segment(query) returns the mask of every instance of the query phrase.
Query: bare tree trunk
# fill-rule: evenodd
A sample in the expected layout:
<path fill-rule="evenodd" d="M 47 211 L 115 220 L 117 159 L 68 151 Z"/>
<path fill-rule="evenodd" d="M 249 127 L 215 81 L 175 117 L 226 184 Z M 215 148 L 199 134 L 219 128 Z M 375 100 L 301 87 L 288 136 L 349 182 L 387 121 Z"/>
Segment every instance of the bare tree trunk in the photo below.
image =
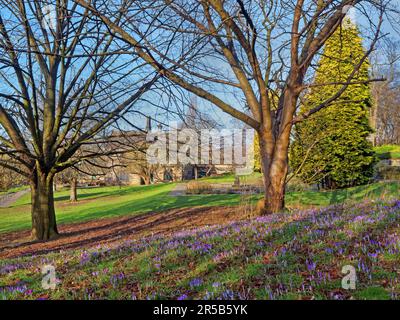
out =
<path fill-rule="evenodd" d="M 72 202 L 76 202 L 77 200 L 77 177 L 76 179 L 75 177 L 71 179 L 70 186 L 70 201 Z"/>
<path fill-rule="evenodd" d="M 206 173 L 206 176 L 210 176 L 211 173 L 214 168 L 214 165 L 210 165 Z"/>
<path fill-rule="evenodd" d="M 264 202 L 261 207 L 260 214 L 264 215 L 278 212 L 284 210 L 285 182 L 288 168 L 287 161 L 283 162 L 273 158 L 271 159 L 269 155 L 261 152 L 261 163 L 263 175 L 263 180 L 265 191 L 263 202 Z"/>
<path fill-rule="evenodd" d="M 47 240 L 55 238 L 58 236 L 58 232 L 56 222 L 54 205 L 53 186 L 53 176 L 42 173 L 36 173 L 34 178 L 31 182 L 31 200 L 32 204 L 31 208 L 32 218 L 32 238 L 35 240 Z"/>
<path fill-rule="evenodd" d="M 142 177 L 143 181 L 145 185 L 150 185 L 151 183 L 151 181 L 150 176 L 146 175 Z"/>
<path fill-rule="evenodd" d="M 291 126 L 289 123 L 276 139 L 271 136 L 268 131 L 266 131 L 259 135 L 260 146 L 260 158 L 263 177 L 263 181 L 265 190 L 264 203 L 259 208 L 262 215 L 275 213 L 284 210 L 285 206 L 285 193 L 286 179 L 288 172 L 288 151 Z"/>
<path fill-rule="evenodd" d="M 369 120 L 370 118 L 370 125 L 373 130 L 373 131 L 370 136 L 370 140 L 374 147 L 375 145 L 376 147 L 377 133 L 377 125 L 378 111 L 379 105 L 381 98 L 381 92 L 379 85 L 375 85 L 374 88 L 373 93 L 375 93 L 374 102 L 371 107 L 370 110 L 370 115 Z"/>

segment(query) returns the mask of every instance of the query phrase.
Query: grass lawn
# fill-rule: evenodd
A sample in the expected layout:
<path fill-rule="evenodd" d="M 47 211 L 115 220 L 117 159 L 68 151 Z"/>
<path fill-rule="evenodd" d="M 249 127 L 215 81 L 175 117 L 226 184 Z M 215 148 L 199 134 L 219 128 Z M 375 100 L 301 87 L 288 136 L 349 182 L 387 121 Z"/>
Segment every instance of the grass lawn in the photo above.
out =
<path fill-rule="evenodd" d="M 380 159 L 400 159 L 400 145 L 384 145 L 382 146 L 374 147 L 375 151 Z"/>
<path fill-rule="evenodd" d="M 106 187 L 79 189 L 78 192 L 79 201 L 76 203 L 69 203 L 69 190 L 62 190 L 55 193 L 55 197 L 57 220 L 60 223 L 67 223 L 85 221 L 93 219 L 154 211 L 164 210 L 168 202 L 169 198 L 168 194 L 174 186 L 173 184 L 166 184 L 162 185 L 118 187 Z M 31 224 L 30 215 L 30 194 L 27 194 L 22 197 L 10 208 L 0 208 L 0 232 L 10 231 L 30 228 Z"/>
<path fill-rule="evenodd" d="M 231 173 L 228 173 L 220 175 L 207 177 L 200 178 L 199 181 L 203 182 L 212 183 L 233 183 L 235 180 L 235 175 Z M 261 178 L 261 173 L 255 172 L 253 173 L 245 176 L 241 176 L 240 179 L 242 183 L 248 183 L 259 182 Z"/>
<path fill-rule="evenodd" d="M 146 186 L 105 187 L 78 189 L 79 201 L 75 203 L 69 203 L 69 190 L 60 190 L 55 193 L 57 220 L 59 224 L 86 221 L 94 219 L 138 214 L 153 211 L 162 211 L 167 209 L 200 206 L 227 206 L 241 204 L 241 195 L 232 194 L 210 195 L 170 196 L 169 192 L 175 187 L 175 183 Z M 384 196 L 391 196 L 398 197 L 400 183 L 378 183 L 341 190 L 320 192 L 313 191 L 307 192 L 291 192 L 287 194 L 286 202 L 289 207 L 316 206 L 322 206 L 349 201 L 356 201 L 368 198 L 378 198 Z M 26 194 L 17 201 L 11 208 L 0 208 L 0 233 L 31 228 L 30 205 L 30 195 Z M 253 197 L 254 202 L 262 196 L 258 195 Z M 219 183 L 229 177 L 220 177 Z"/>
<path fill-rule="evenodd" d="M 346 201 L 357 202 L 364 199 L 370 199 L 389 198 L 393 197 L 398 198 L 400 195 L 400 182 L 380 182 L 376 183 L 339 190 L 318 192 L 316 191 L 292 192 L 287 194 L 287 204 L 297 205 L 325 206 L 331 204 L 342 203 Z"/>
<path fill-rule="evenodd" d="M 400 200 L 387 201 L 365 201 L 347 205 L 297 211 L 291 214 L 278 214 L 180 232 L 167 236 L 163 235 L 151 236 L 132 241 L 122 240 L 110 245 L 59 251 L 40 256 L 30 256 L 0 261 L 0 299 L 224 299 L 260 299 L 273 300 L 296 299 L 400 299 L 400 285 L 398 273 L 398 264 L 400 257 Z M 55 267 L 57 282 L 56 290 L 46 290 L 41 287 L 42 279 L 41 268 L 45 262 Z M 353 267 L 357 277 L 355 290 L 342 290 L 343 266 Z"/>
<path fill-rule="evenodd" d="M 26 186 L 18 186 L 20 187 L 15 187 L 11 188 L 6 191 L 0 191 L 0 196 L 6 194 L 13 193 L 24 190 L 30 187 Z"/>

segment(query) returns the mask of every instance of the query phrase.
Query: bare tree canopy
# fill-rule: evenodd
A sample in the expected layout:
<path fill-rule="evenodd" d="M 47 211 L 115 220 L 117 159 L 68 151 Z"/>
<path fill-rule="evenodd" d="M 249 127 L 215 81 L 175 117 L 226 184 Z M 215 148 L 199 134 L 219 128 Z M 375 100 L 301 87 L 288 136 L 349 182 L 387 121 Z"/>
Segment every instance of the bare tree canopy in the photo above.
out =
<path fill-rule="evenodd" d="M 384 21 L 396 21 L 397 13 L 388 0 L 369 1 L 365 0 L 332 0 L 324 1 L 298 0 L 294 1 L 236 0 L 171 0 L 148 1 L 127 0 L 107 1 L 74 0 L 100 20 L 109 28 L 110 32 L 132 48 L 142 60 L 150 65 L 161 75 L 173 83 L 210 102 L 225 112 L 255 129 L 259 135 L 261 162 L 265 187 L 264 214 L 283 210 L 286 177 L 288 170 L 288 149 L 290 141 L 290 134 L 293 124 L 306 119 L 339 98 L 348 87 L 358 82 L 353 81 L 361 65 L 373 51 L 375 45 L 384 35 L 381 29 Z M 360 26 L 365 42 L 365 55 L 352 61 L 354 68 L 345 82 L 318 84 L 324 86 L 338 85 L 337 93 L 301 115 L 297 112 L 302 96 L 311 87 L 315 64 L 325 43 L 341 25 L 350 7 L 364 21 Z M 185 51 L 190 46 L 192 51 Z M 375 81 L 370 79 L 364 82 Z"/>
<path fill-rule="evenodd" d="M 97 156 L 116 152 L 101 147 L 101 142 L 113 124 L 126 115 L 130 109 L 155 82 L 159 76 L 153 70 L 145 66 L 138 56 L 117 43 L 118 39 L 103 25 L 91 19 L 89 11 L 82 8 L 72 1 L 65 0 L 44 1 L 0 0 L 0 149 L 1 153 L 0 164 L 4 167 L 15 171 L 29 179 L 32 193 L 32 236 L 36 239 L 48 239 L 57 235 L 57 230 L 53 198 L 53 178 L 56 173 Z"/>
<path fill-rule="evenodd" d="M 373 56 L 373 68 L 372 73 L 377 76 L 383 76 L 388 80 L 384 82 L 374 83 L 372 87 L 372 91 L 374 99 L 374 105 L 371 116 L 373 126 L 376 132 L 373 136 L 373 141 L 375 145 L 390 144 L 400 144 L 400 71 L 399 67 L 400 59 L 400 43 L 388 38 Z"/>

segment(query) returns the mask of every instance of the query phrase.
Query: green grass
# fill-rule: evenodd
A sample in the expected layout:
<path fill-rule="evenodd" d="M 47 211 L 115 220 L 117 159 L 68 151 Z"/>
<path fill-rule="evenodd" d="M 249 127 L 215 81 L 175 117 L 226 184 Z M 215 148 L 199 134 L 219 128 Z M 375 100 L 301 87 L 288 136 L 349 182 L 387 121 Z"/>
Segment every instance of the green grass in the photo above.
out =
<path fill-rule="evenodd" d="M 163 184 L 165 185 L 118 187 L 105 187 L 85 189 L 78 189 L 79 201 L 71 204 L 68 200 L 68 190 L 62 190 L 55 193 L 57 220 L 60 223 L 80 222 L 95 219 L 147 212 L 164 210 L 169 198 L 168 194 L 174 186 L 173 184 Z M 30 194 L 22 196 L 11 208 L 0 208 L 0 232 L 30 228 L 31 224 L 30 217 Z"/>
<path fill-rule="evenodd" d="M 374 147 L 375 151 L 380 159 L 400 159 L 400 145 L 381 145 L 383 146 Z"/>
<path fill-rule="evenodd" d="M 132 215 L 154 211 L 162 211 L 175 208 L 202 206 L 228 206 L 239 205 L 241 201 L 240 195 L 234 194 L 177 196 L 169 196 L 170 191 L 175 187 L 175 183 L 146 186 L 106 187 L 78 189 L 79 201 L 75 203 L 69 203 L 69 190 L 60 190 L 55 193 L 57 220 L 59 224 L 85 221 L 102 218 Z M 398 196 L 400 183 L 380 183 L 340 190 L 320 192 L 315 191 L 303 192 L 288 192 L 285 203 L 290 207 L 313 206 L 321 206 L 348 201 L 356 201 L 367 198 L 378 198 L 384 196 Z M 19 199 L 10 208 L 0 208 L 0 233 L 31 228 L 30 205 L 30 194 L 28 193 Z M 257 201 L 262 195 L 255 195 L 252 200 Z M 224 176 L 220 181 L 229 178 Z"/>
<path fill-rule="evenodd" d="M 204 177 L 199 179 L 198 180 L 202 182 L 215 183 L 233 183 L 235 180 L 235 175 L 231 173 L 227 173 L 221 175 L 208 177 Z M 240 176 L 241 183 L 249 183 L 262 182 L 261 179 L 261 173 L 256 172 L 252 173 L 252 174 L 244 176 Z"/>
<path fill-rule="evenodd" d="M 341 203 L 348 201 L 352 201 L 356 202 L 365 199 L 375 199 L 383 197 L 398 197 L 399 195 L 400 182 L 391 182 L 389 183 L 381 182 L 344 189 L 329 191 L 323 191 L 319 192 L 315 191 L 293 192 L 287 194 L 287 203 L 292 204 L 319 206 L 324 206 L 332 204 Z"/>
<path fill-rule="evenodd" d="M 235 178 L 234 174 L 228 173 L 224 174 L 223 174 L 215 176 L 205 177 L 198 179 L 198 181 L 212 183 L 233 183 Z"/>
<path fill-rule="evenodd" d="M 94 247 L 83 246 L 70 250 L 55 251 L 48 253 L 0 260 L 0 299 L 220 299 L 224 300 L 231 299 L 351 299 L 374 300 L 400 299 L 400 288 L 398 280 L 398 260 L 390 257 L 399 254 L 400 232 L 400 200 L 384 201 L 363 201 L 353 204 L 314 209 L 254 218 L 206 228 L 202 227 L 167 235 L 154 235 L 134 240 L 121 239 L 112 244 L 104 244 Z M 55 266 L 57 281 L 55 290 L 47 290 L 41 287 L 43 276 L 40 270 L 44 264 Z M 343 266 L 353 266 L 356 273 L 355 289 L 342 289 Z"/>
<path fill-rule="evenodd" d="M 0 195 L 9 194 L 9 193 L 13 193 L 24 190 L 25 189 L 30 188 L 27 186 L 17 186 L 19 187 L 14 187 L 9 189 L 6 191 L 0 191 Z"/>

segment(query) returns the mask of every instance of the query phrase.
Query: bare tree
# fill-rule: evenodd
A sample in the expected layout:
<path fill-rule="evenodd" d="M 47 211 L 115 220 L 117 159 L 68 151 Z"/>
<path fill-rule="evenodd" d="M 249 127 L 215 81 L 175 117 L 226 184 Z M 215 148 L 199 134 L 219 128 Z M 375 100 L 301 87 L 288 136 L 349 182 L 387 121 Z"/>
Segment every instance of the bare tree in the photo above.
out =
<path fill-rule="evenodd" d="M 146 130 L 128 131 L 129 132 L 120 131 L 115 133 L 112 137 L 110 144 L 114 149 L 120 149 L 121 152 L 110 159 L 114 167 L 113 171 L 118 181 L 118 175 L 123 174 L 127 175 L 132 174 L 138 175 L 144 184 L 147 185 L 151 184 L 152 178 L 156 174 L 159 167 L 158 165 L 148 164 L 146 156 L 146 151 L 149 143 L 146 140 L 146 135 L 149 129 L 147 127 Z M 117 164 L 119 168 L 114 168 Z M 147 121 L 150 121 L 148 117 Z"/>
<path fill-rule="evenodd" d="M 154 83 L 158 77 L 153 70 L 146 69 L 134 53 L 116 44 L 117 39 L 103 25 L 89 17 L 89 11 L 68 0 L 29 0 L 0 0 L 0 75 L 2 83 L 0 89 L 0 147 L 2 154 L 11 158 L 20 165 L 14 166 L 3 158 L 0 161 L 1 166 L 15 171 L 30 180 L 32 209 L 32 238 L 45 241 L 58 235 L 53 196 L 53 181 L 55 174 L 85 161 L 90 162 L 93 157 L 114 154 L 113 150 L 92 147 L 93 143 L 100 146 L 110 126 L 128 115 L 129 110 Z"/>
<path fill-rule="evenodd" d="M 6 191 L 13 187 L 24 185 L 27 183 L 25 178 L 13 170 L 3 167 L 0 166 L 0 191 Z M 6 161 L 11 165 L 18 166 L 18 163 L 13 162 L 10 158 L 6 156 L 2 156 L 2 159 Z"/>
<path fill-rule="evenodd" d="M 288 170 L 288 149 L 290 141 L 290 134 L 293 124 L 306 119 L 340 97 L 347 87 L 354 84 L 353 78 L 382 35 L 381 26 L 387 11 L 392 12 L 389 1 L 345 0 L 310 1 L 304 0 L 246 0 L 167 0 L 151 1 L 122 0 L 118 1 L 74 0 L 84 8 L 88 9 L 107 26 L 112 33 L 131 46 L 140 57 L 160 74 L 175 84 L 208 101 L 256 130 L 259 136 L 261 161 L 265 190 L 264 213 L 277 212 L 283 208 L 286 178 Z M 297 114 L 300 96 L 311 86 L 315 62 L 326 40 L 337 30 L 350 7 L 355 7 L 360 15 L 364 14 L 367 26 L 363 35 L 369 44 L 365 54 L 359 61 L 353 61 L 354 69 L 346 80 L 336 84 L 339 88 L 336 94 L 304 114 Z M 183 48 L 192 46 L 192 58 L 188 61 L 181 53 Z M 116 13 L 123 13 L 122 19 L 115 19 Z M 329 83 L 320 85 L 334 85 Z"/>
<path fill-rule="evenodd" d="M 70 202 L 74 202 L 78 201 L 77 191 L 77 187 L 79 176 L 79 172 L 72 167 L 69 168 L 64 170 L 56 175 L 53 179 L 54 187 L 54 191 L 56 191 L 57 183 L 68 184 L 70 187 Z"/>
<path fill-rule="evenodd" d="M 92 157 L 89 161 L 83 161 L 72 166 L 56 174 L 53 179 L 54 187 L 54 191 L 56 191 L 57 182 L 63 185 L 69 185 L 70 191 L 70 202 L 78 202 L 78 184 L 83 182 L 92 181 L 106 175 L 108 170 L 113 169 L 113 166 L 107 163 L 108 158 L 109 157 L 105 156 Z M 79 158 L 79 154 L 77 158 L 75 155 L 75 159 Z"/>
<path fill-rule="evenodd" d="M 371 139 L 375 145 L 390 144 L 400 144 L 400 72 L 399 68 L 400 58 L 400 47 L 399 43 L 388 38 L 382 45 L 380 52 L 373 56 L 372 73 L 376 76 L 384 76 L 388 81 L 374 83 L 372 87 L 372 91 L 374 103 L 371 114 L 372 125 L 375 131 Z"/>

